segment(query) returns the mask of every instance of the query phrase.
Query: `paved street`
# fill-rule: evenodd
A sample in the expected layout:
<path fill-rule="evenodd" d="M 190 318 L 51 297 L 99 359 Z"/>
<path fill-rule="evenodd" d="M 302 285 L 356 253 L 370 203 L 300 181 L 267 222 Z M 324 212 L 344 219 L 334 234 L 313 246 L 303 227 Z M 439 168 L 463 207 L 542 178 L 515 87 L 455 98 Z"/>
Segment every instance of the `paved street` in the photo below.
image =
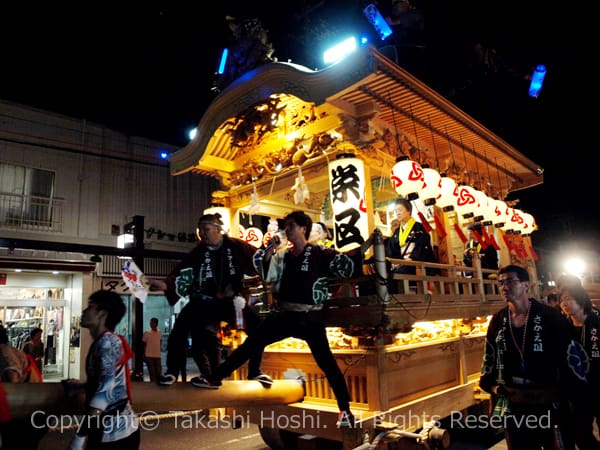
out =
<path fill-rule="evenodd" d="M 168 414 L 161 414 L 159 421 L 147 422 L 142 426 L 140 450 L 187 450 L 196 449 L 207 450 L 216 449 L 257 450 L 270 450 L 261 436 L 257 424 L 243 424 L 242 428 L 235 429 L 227 422 L 208 421 L 199 411 L 198 414 L 188 414 L 182 417 L 174 417 Z M 507 450 L 505 442 L 499 439 L 483 438 L 472 433 L 450 433 L 454 441 L 449 450 Z M 62 432 L 58 431 L 49 431 L 42 440 L 38 450 L 54 450 L 66 448 L 74 433 L 74 429 L 67 429 Z M 188 380 L 197 374 L 197 369 L 192 359 L 189 357 L 187 371 Z M 145 371 L 145 380 L 149 381 L 146 366 Z"/>
<path fill-rule="evenodd" d="M 140 450 L 184 450 L 199 449 L 203 450 L 220 449 L 253 450 L 270 450 L 262 439 L 257 426 L 252 424 L 239 429 L 233 429 L 226 424 L 222 424 L 217 428 L 210 429 L 189 427 L 184 422 L 173 419 L 166 419 L 161 421 L 159 426 L 156 430 L 142 429 Z M 450 450 L 507 450 L 505 441 L 495 442 L 485 442 L 479 443 L 465 440 L 466 436 L 461 436 L 462 440 L 458 440 L 451 445 Z M 73 434 L 72 429 L 63 433 L 55 432 L 49 432 L 40 443 L 39 450 L 54 450 L 66 448 Z"/>

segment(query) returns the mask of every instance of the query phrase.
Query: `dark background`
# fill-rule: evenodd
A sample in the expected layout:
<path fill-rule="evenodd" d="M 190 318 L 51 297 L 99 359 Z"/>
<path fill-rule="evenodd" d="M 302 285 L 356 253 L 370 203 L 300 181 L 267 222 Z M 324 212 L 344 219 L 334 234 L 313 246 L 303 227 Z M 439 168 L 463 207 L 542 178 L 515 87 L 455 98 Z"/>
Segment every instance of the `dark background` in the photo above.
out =
<path fill-rule="evenodd" d="M 308 0 L 291 2 L 158 2 L 135 6 L 92 1 L 76 7 L 58 4 L 3 6 L 0 39 L 2 69 L 1 98 L 100 123 L 116 130 L 181 146 L 187 143 L 187 131 L 196 125 L 215 94 L 211 89 L 221 49 L 231 43 L 232 35 L 224 16 L 259 18 L 275 50 L 273 57 L 318 69 L 322 45 L 350 30 L 370 34 L 374 45 L 383 46 L 362 14 L 363 1 Z M 411 17 L 422 20 L 423 28 L 413 33 L 409 23 L 402 36 L 390 41 L 400 49 L 401 64 L 546 170 L 543 185 L 510 194 L 508 200 L 520 199 L 517 207 L 534 215 L 539 226 L 532 239 L 538 252 L 551 251 L 559 245 L 581 240 L 583 248 L 596 249 L 600 219 L 596 207 L 595 129 L 589 117 L 594 117 L 595 82 L 593 40 L 594 28 L 583 25 L 594 16 L 583 3 L 572 4 L 531 1 L 412 1 Z M 537 100 L 528 97 L 529 75 L 540 62 L 549 68 L 543 89 Z M 392 0 L 379 0 L 376 5 L 385 14 L 389 14 Z M 476 45 L 492 58 L 477 58 Z"/>

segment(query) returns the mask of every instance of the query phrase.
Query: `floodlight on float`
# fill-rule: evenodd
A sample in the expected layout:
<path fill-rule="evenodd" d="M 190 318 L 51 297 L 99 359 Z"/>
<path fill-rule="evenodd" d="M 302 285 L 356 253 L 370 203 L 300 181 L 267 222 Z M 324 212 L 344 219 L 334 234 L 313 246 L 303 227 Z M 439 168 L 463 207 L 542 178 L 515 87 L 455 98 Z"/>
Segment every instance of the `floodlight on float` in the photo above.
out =
<path fill-rule="evenodd" d="M 351 53 L 356 50 L 357 46 L 356 37 L 351 37 L 346 39 L 338 44 L 326 50 L 323 55 L 323 60 L 325 64 L 333 64 L 340 61 L 344 58 Z"/>

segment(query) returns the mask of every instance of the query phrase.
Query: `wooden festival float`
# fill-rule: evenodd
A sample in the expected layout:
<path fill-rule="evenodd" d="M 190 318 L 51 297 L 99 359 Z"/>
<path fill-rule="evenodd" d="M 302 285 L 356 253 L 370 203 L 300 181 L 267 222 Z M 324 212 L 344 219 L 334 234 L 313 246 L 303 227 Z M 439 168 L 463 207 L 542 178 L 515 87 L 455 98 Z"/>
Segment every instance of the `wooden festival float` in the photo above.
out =
<path fill-rule="evenodd" d="M 330 343 L 351 393 L 351 406 L 361 427 L 342 431 L 335 427 L 338 411 L 333 393 L 303 342 L 290 339 L 271 345 L 265 352 L 263 370 L 277 380 L 303 378 L 305 391 L 299 392 L 297 381 L 277 381 L 271 393 L 253 382 L 246 396 L 235 392 L 247 383 L 245 365 L 220 390 L 208 391 L 181 386 L 161 391 L 158 408 L 151 392 L 136 392 L 136 409 L 149 400 L 155 410 L 177 405 L 177 409 L 243 407 L 258 426 L 266 443 L 274 448 L 294 447 L 301 436 L 304 448 L 319 448 L 322 440 L 339 441 L 345 450 L 365 445 L 376 435 L 381 449 L 393 441 L 394 448 L 418 448 L 436 437 L 446 446 L 448 434 L 432 428 L 430 420 L 480 404 L 485 397 L 477 388 L 488 316 L 503 306 L 492 271 L 482 270 L 477 260 L 473 269 L 461 266 L 467 225 L 478 220 L 484 225 L 483 240 L 497 248 L 501 264 L 516 263 L 528 268 L 534 297 L 540 294 L 530 233 L 537 228 L 533 217 L 504 201 L 508 193 L 543 183 L 543 169 L 371 46 L 362 48 L 344 60 L 319 72 L 289 63 L 269 62 L 239 77 L 214 99 L 201 119 L 195 139 L 169 158 L 172 176 L 191 172 L 218 178 L 222 188 L 214 192 L 212 209 L 230 220 L 229 232 L 259 246 L 275 220 L 298 208 L 332 228 L 336 247 L 343 251 L 372 240 L 363 277 L 343 282 L 331 281 L 327 308 Z M 390 206 L 398 196 L 413 197 L 417 219 L 429 227 L 439 263 L 392 261 L 416 266 L 416 275 L 389 274 L 383 253 L 383 235 L 388 236 L 392 213 Z M 269 286 L 252 286 L 249 301 L 266 314 L 271 307 Z M 234 331 L 224 343 L 234 348 L 245 336 Z M 7 385 L 9 401 L 20 394 Z M 48 404 L 58 394 L 48 392 Z M 159 389 L 153 385 L 134 389 Z M 302 418 L 300 423 L 285 419 Z"/>
<path fill-rule="evenodd" d="M 337 249 L 346 250 L 372 239 L 371 255 L 376 264 L 365 264 L 363 278 L 330 285 L 332 297 L 327 304 L 330 343 L 350 389 L 353 410 L 363 425 L 358 432 L 341 432 L 334 426 L 337 414 L 334 395 L 303 342 L 290 339 L 268 347 L 262 368 L 276 380 L 298 376 L 305 380 L 306 395 L 302 403 L 250 408 L 268 445 L 281 448 L 289 438 L 301 436 L 342 441 L 345 448 L 353 448 L 365 440 L 365 432 L 374 437 L 378 414 L 391 418 L 392 427 L 410 435 L 424 428 L 424 421 L 400 422 L 408 417 L 444 417 L 482 401 L 477 386 L 488 316 L 504 305 L 494 280 L 476 261 L 474 270 L 461 266 L 467 226 L 476 220 L 484 224 L 484 242 L 497 248 L 501 265 L 513 262 L 529 268 L 534 296 L 539 294 L 531 234 L 537 227 L 532 216 L 503 201 L 509 192 L 543 183 L 543 169 L 371 46 L 362 48 L 346 59 L 319 72 L 289 63 L 267 63 L 240 77 L 215 98 L 200 121 L 196 138 L 170 158 L 172 174 L 194 173 L 217 177 L 223 188 L 213 193 L 213 208 L 230 220 L 230 234 L 256 243 L 273 231 L 259 218 L 279 219 L 292 210 L 301 209 L 332 228 Z M 381 242 L 392 218 L 391 204 L 400 195 L 409 197 L 420 196 L 413 203 L 417 217 L 430 228 L 439 263 L 405 262 L 417 266 L 417 275 L 387 274 Z M 319 418 L 318 426 L 307 425 L 297 430 L 282 423 L 260 423 L 268 412 L 276 416 L 311 415 Z M 268 311 L 271 296 L 266 286 L 253 288 L 252 301 Z M 233 334 L 229 342 L 233 347 L 243 337 Z M 245 380 L 245 366 L 234 377 Z M 404 438 L 390 432 L 385 439 Z M 436 275 L 427 275 L 428 269 L 436 269 Z M 417 187 L 407 186 L 417 177 Z"/>

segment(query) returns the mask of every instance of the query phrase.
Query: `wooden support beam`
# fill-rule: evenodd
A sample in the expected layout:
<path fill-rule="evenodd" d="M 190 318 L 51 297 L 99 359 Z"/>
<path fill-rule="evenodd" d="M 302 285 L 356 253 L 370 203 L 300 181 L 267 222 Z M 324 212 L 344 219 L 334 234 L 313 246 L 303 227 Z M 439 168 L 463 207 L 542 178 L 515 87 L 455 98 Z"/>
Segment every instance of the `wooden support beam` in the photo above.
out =
<path fill-rule="evenodd" d="M 304 397 L 304 388 L 301 382 L 296 380 L 275 380 L 270 388 L 265 388 L 257 381 L 225 380 L 219 389 L 201 389 L 188 384 L 179 383 L 166 387 L 144 382 L 132 383 L 133 408 L 136 412 L 153 411 L 195 410 L 215 408 L 287 404 L 302 401 Z M 85 399 L 83 391 L 79 390 L 67 398 L 62 383 L 41 383 L 19 384 L 3 383 L 12 416 L 16 418 L 29 416 L 36 411 L 59 412 L 74 414 L 82 414 Z"/>

